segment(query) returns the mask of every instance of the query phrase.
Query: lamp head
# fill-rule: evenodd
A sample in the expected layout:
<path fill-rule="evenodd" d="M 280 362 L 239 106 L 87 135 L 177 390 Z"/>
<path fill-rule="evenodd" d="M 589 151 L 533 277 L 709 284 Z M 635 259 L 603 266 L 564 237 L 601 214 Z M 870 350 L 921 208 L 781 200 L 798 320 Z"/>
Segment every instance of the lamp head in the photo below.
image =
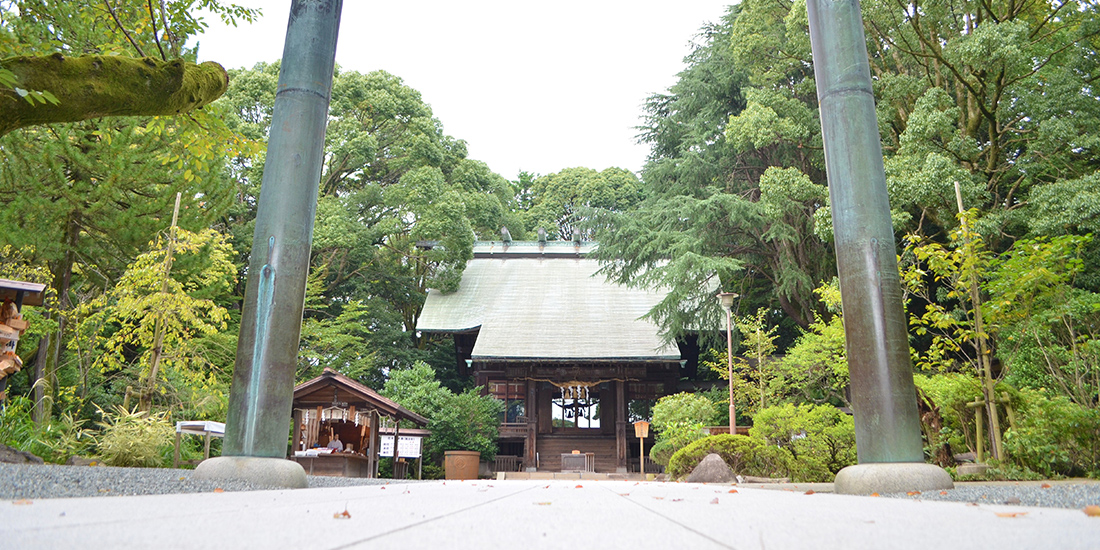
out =
<path fill-rule="evenodd" d="M 722 308 L 727 311 L 731 310 L 734 304 L 734 300 L 739 296 L 737 293 L 725 292 L 717 294 Z"/>

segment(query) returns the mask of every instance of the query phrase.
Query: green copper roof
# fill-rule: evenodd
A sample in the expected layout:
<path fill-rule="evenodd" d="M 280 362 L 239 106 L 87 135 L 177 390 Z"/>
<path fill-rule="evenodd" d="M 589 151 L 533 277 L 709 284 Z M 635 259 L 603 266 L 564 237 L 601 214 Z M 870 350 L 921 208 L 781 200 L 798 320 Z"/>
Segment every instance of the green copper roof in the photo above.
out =
<path fill-rule="evenodd" d="M 472 353 L 473 359 L 552 360 L 677 360 L 681 357 L 675 345 L 663 345 L 656 326 L 641 317 L 663 297 L 663 293 L 629 288 L 607 282 L 602 275 L 597 275 L 598 261 L 584 257 L 594 248 L 594 244 L 552 241 L 540 247 L 538 242 L 476 243 L 475 258 L 468 263 L 458 291 L 446 295 L 430 289 L 416 329 L 426 332 L 462 332 L 480 330 Z"/>

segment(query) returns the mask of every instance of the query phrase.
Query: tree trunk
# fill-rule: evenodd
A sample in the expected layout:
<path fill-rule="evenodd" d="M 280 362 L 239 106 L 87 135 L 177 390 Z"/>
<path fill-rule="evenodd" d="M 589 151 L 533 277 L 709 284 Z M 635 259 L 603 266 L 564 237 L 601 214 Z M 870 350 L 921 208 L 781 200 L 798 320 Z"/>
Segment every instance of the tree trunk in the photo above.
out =
<path fill-rule="evenodd" d="M 135 116 L 174 115 L 198 109 L 220 97 L 227 89 L 228 77 L 223 67 L 213 62 L 194 64 L 178 59 L 166 62 L 147 57 L 143 58 L 97 55 L 67 58 L 59 53 L 46 56 L 25 56 L 3 59 L 0 64 L 19 78 L 15 90 L 0 86 L 0 137 L 18 128 L 51 123 L 74 122 L 106 116 Z M 39 102 L 28 95 L 21 97 L 17 89 L 52 93 L 58 100 L 57 104 Z"/>

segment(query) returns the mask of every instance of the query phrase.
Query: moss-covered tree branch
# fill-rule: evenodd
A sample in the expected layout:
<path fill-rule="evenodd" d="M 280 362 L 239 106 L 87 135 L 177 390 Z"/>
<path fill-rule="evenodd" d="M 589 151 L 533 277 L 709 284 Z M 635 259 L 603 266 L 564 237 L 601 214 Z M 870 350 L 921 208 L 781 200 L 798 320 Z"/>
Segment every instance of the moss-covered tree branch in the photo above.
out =
<path fill-rule="evenodd" d="M 178 59 L 166 62 L 147 57 L 135 58 L 96 55 L 66 58 L 59 53 L 47 56 L 13 57 L 0 61 L 0 66 L 18 76 L 18 88 L 49 91 L 59 100 L 58 104 L 30 103 L 11 88 L 0 87 L 0 136 L 19 128 L 42 124 L 79 121 L 105 116 L 140 116 L 173 115 L 188 112 L 201 107 L 220 97 L 227 90 L 228 78 L 223 66 L 213 62 L 194 64 Z"/>

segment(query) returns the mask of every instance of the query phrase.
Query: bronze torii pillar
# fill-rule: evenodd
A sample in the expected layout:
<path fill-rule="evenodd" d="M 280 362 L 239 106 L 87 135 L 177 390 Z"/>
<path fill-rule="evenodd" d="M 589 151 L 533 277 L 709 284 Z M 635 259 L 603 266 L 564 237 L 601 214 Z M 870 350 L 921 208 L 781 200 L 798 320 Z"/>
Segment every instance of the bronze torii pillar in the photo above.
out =
<path fill-rule="evenodd" d="M 228 412 L 223 457 L 204 461 L 196 471 L 196 477 L 217 478 L 244 478 L 287 487 L 305 487 L 308 482 L 300 465 L 286 459 L 295 373 L 320 176 L 342 0 L 292 0 L 264 169 Z"/>
<path fill-rule="evenodd" d="M 952 488 L 951 476 L 937 466 L 924 463 L 920 429 L 893 231 L 862 19 L 858 0 L 807 0 L 808 18 L 824 145 L 843 309 L 859 465 L 844 468 L 836 477 L 836 492 L 855 494 Z"/>

